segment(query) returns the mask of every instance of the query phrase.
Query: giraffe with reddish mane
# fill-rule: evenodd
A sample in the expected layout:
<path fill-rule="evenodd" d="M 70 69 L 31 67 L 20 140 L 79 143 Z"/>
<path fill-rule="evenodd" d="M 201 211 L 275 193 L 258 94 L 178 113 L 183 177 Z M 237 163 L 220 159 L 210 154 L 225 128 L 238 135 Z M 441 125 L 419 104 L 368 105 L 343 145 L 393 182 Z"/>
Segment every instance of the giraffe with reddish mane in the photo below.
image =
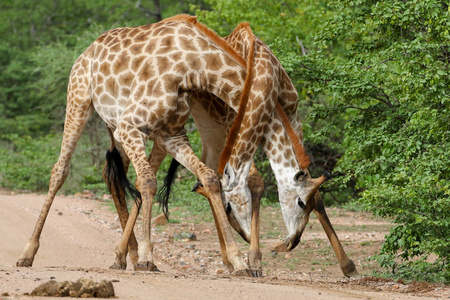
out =
<path fill-rule="evenodd" d="M 318 188 L 326 178 L 312 179 L 307 169 L 309 161 L 302 145 L 303 138 L 301 124 L 297 108 L 297 92 L 284 69 L 267 46 L 259 39 L 254 37 L 256 43 L 255 52 L 254 74 L 264 74 L 264 69 L 275 70 L 271 73 L 278 73 L 277 80 L 274 85 L 277 89 L 277 99 L 276 108 L 268 122 L 261 144 L 269 160 L 277 181 L 279 192 L 279 198 L 285 223 L 288 230 L 288 236 L 286 242 L 288 250 L 292 250 L 300 241 L 301 236 L 309 218 L 311 211 L 315 212 L 327 235 L 336 254 L 342 270 L 347 277 L 358 273 L 353 262 L 347 256 L 336 234 L 326 213 Z M 220 168 L 218 164 L 223 164 L 225 142 L 231 123 L 235 118 L 235 112 L 223 102 L 213 95 L 202 92 L 196 92 L 191 101 L 193 117 L 202 139 L 202 160 L 205 164 L 213 169 Z M 233 216 L 233 208 L 230 203 L 224 203 L 230 223 L 250 243 L 249 262 L 251 271 L 261 274 L 261 253 L 259 249 L 259 204 L 263 189 L 263 182 L 256 169 L 252 166 L 248 186 L 252 195 L 252 203 L 239 203 L 245 210 L 252 209 L 251 241 L 241 231 L 247 226 L 242 220 Z M 241 55 L 245 56 L 245 48 L 254 41 L 249 38 L 249 34 L 240 24 L 226 39 Z M 196 191 L 203 195 L 208 196 L 200 186 Z M 246 128 L 254 124 L 242 124 Z M 222 150 L 221 161 L 217 159 Z"/>
<path fill-rule="evenodd" d="M 215 95 L 235 110 L 245 110 L 247 100 L 251 92 L 250 78 L 252 57 L 245 59 L 213 32 L 196 21 L 195 17 L 179 16 L 154 24 L 131 28 L 118 28 L 102 34 L 78 59 L 73 66 L 69 81 L 65 124 L 60 156 L 52 171 L 48 194 L 31 237 L 18 261 L 16 266 L 31 266 L 39 247 L 39 238 L 54 197 L 67 177 L 70 159 L 86 123 L 95 109 L 106 124 L 111 136 L 111 147 L 110 156 L 116 156 L 112 160 L 123 164 L 121 173 L 126 173 L 129 162 L 133 164 L 137 175 L 136 186 L 142 200 L 143 220 L 143 239 L 136 250 L 136 244 L 133 240 L 133 229 L 139 210 L 138 205 L 134 204 L 129 215 L 122 209 L 118 209 L 124 231 L 116 250 L 116 258 L 112 268 L 126 269 L 126 257 L 129 247 L 132 261 L 136 270 L 155 270 L 150 231 L 151 211 L 153 198 L 156 192 L 155 172 L 159 166 L 162 153 L 154 150 L 148 159 L 144 148 L 146 140 L 153 140 L 199 178 L 208 194 L 220 237 L 226 246 L 221 256 L 232 274 L 247 274 L 248 268 L 233 238 L 222 202 L 220 182 L 215 172 L 206 166 L 195 156 L 186 137 L 184 126 L 189 115 L 189 93 L 193 91 L 205 91 Z M 109 183 L 112 192 L 118 199 L 123 196 L 125 190 Z M 105 169 L 105 177 L 111 167 L 107 165 Z"/>

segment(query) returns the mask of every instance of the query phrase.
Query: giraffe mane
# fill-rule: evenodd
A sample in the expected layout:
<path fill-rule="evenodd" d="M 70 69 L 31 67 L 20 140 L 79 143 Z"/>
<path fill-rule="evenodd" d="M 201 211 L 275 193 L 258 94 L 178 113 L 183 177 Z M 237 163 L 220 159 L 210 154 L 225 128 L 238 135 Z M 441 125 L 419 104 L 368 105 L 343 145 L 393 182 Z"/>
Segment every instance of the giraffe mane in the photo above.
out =
<path fill-rule="evenodd" d="M 180 21 L 192 24 L 226 52 L 232 56 L 242 67 L 246 68 L 246 72 L 247 72 L 237 114 L 229 131 L 225 145 L 220 157 L 218 171 L 222 175 L 226 164 L 231 156 L 232 150 L 237 139 L 245 113 L 245 111 L 249 98 L 250 91 L 252 83 L 252 73 L 254 61 L 255 38 L 248 22 L 244 22 L 238 25 L 235 30 L 239 30 L 245 28 L 248 32 L 251 38 L 250 45 L 251 43 L 247 60 L 242 57 L 231 45 L 213 31 L 203 24 L 197 21 L 197 17 L 184 14 L 180 14 L 163 20 L 165 22 L 176 21 Z"/>
<path fill-rule="evenodd" d="M 275 108 L 281 119 L 283 125 L 289 138 L 291 139 L 293 145 L 293 149 L 296 157 L 299 164 L 302 169 L 306 170 L 310 164 L 310 161 L 308 156 L 298 135 L 294 130 L 286 114 L 281 106 L 281 105 L 278 101 Z"/>
<path fill-rule="evenodd" d="M 252 85 L 252 76 L 254 64 L 255 38 L 253 33 L 248 22 L 244 22 L 239 24 L 235 30 L 239 30 L 243 28 L 249 33 L 250 37 L 250 47 L 247 59 L 247 64 L 246 69 L 247 73 L 241 98 L 237 114 L 229 131 L 224 148 L 221 153 L 219 162 L 218 171 L 222 175 L 226 164 L 231 156 L 232 150 L 237 139 L 242 123 L 245 114 L 245 110 L 249 99 L 250 90 Z"/>

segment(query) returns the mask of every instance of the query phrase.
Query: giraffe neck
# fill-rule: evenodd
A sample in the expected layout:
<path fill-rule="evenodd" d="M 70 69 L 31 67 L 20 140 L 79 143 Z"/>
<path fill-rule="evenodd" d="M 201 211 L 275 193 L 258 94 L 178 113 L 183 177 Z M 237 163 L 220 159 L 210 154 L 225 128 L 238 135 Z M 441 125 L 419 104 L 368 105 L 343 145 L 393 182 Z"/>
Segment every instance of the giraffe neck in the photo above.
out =
<path fill-rule="evenodd" d="M 294 151 L 294 145 L 283 125 L 282 121 L 278 113 L 274 113 L 267 126 L 266 134 L 264 136 L 264 140 L 262 144 L 262 147 L 269 161 L 277 182 L 279 189 L 283 189 L 283 188 L 291 185 L 294 177 L 301 169 L 300 165 Z"/>
<path fill-rule="evenodd" d="M 279 64 L 274 61 L 274 56 L 264 44 L 254 36 L 246 23 L 243 23 L 236 28 L 231 35 L 224 39 L 243 57 L 249 57 L 254 46 L 254 66 L 252 70 L 252 85 L 250 90 L 249 101 L 246 111 L 241 123 L 236 126 L 236 119 L 231 128 L 228 140 L 220 158 L 219 173 L 227 162 L 239 174 L 247 178 L 250 164 L 263 135 L 265 128 L 278 97 L 278 88 L 275 83 L 278 82 Z M 235 140 L 233 144 L 229 143 L 231 134 L 235 134 Z"/>

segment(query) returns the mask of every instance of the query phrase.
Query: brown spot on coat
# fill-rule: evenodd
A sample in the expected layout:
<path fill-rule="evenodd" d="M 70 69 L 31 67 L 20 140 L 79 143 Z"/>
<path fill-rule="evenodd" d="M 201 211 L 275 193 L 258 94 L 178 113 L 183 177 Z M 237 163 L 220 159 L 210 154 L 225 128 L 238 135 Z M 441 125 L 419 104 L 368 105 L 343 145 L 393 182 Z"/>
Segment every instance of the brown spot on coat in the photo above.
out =
<path fill-rule="evenodd" d="M 158 71 L 160 75 L 165 73 L 166 70 L 170 69 L 172 63 L 171 63 L 167 57 L 159 57 L 157 61 Z"/>
<path fill-rule="evenodd" d="M 214 71 L 219 71 L 223 66 L 223 64 L 220 57 L 216 54 L 206 54 L 208 55 L 204 55 L 203 58 L 206 63 L 207 70 L 208 69 Z"/>
<path fill-rule="evenodd" d="M 143 65 L 138 74 L 138 77 L 139 81 L 146 81 L 149 79 L 154 77 L 155 75 L 154 67 L 155 66 L 151 65 L 147 60 Z"/>
<path fill-rule="evenodd" d="M 117 97 L 119 93 L 119 87 L 115 79 L 114 78 L 110 78 L 106 80 L 105 85 L 105 90 L 110 93 L 113 97 Z"/>
<path fill-rule="evenodd" d="M 121 76 L 120 76 L 119 80 L 119 84 L 122 86 L 130 86 L 134 78 L 133 74 L 132 74 L 128 72 Z"/>
<path fill-rule="evenodd" d="M 113 65 L 113 70 L 114 74 L 118 74 L 123 71 L 128 69 L 129 67 L 130 57 L 126 52 L 122 52 L 115 61 Z"/>
<path fill-rule="evenodd" d="M 138 55 L 142 53 L 144 48 L 145 44 L 141 43 L 137 44 L 133 44 L 130 48 L 131 54 L 134 55 Z"/>
<path fill-rule="evenodd" d="M 145 58 L 145 56 L 141 56 L 134 58 L 131 64 L 131 69 L 135 72 L 137 72 Z"/>

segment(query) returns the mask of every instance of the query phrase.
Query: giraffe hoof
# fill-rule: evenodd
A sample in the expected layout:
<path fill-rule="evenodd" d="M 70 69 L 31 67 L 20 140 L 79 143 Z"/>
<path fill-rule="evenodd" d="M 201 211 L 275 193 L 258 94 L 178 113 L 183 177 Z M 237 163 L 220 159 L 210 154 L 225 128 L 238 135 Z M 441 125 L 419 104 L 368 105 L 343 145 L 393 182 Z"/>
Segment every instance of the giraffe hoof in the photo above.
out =
<path fill-rule="evenodd" d="M 262 277 L 262 270 L 251 270 L 250 273 L 252 277 Z"/>
<path fill-rule="evenodd" d="M 151 262 L 148 261 L 144 262 L 139 262 L 134 266 L 135 271 L 147 271 L 160 272 L 158 268 Z"/>
<path fill-rule="evenodd" d="M 232 275 L 237 276 L 245 276 L 247 277 L 251 275 L 251 271 L 246 269 L 242 269 L 244 270 L 237 270 L 232 272 Z"/>
<path fill-rule="evenodd" d="M 126 263 L 115 263 L 109 267 L 110 269 L 119 270 L 126 270 L 126 265 L 127 267 Z"/>
<path fill-rule="evenodd" d="M 19 267 L 31 267 L 33 262 L 33 260 L 31 259 L 20 259 L 16 262 L 16 266 Z"/>
<path fill-rule="evenodd" d="M 346 263 L 342 263 L 341 267 L 342 271 L 346 277 L 355 277 L 359 276 L 359 274 L 353 261 L 352 260 L 348 260 Z"/>

